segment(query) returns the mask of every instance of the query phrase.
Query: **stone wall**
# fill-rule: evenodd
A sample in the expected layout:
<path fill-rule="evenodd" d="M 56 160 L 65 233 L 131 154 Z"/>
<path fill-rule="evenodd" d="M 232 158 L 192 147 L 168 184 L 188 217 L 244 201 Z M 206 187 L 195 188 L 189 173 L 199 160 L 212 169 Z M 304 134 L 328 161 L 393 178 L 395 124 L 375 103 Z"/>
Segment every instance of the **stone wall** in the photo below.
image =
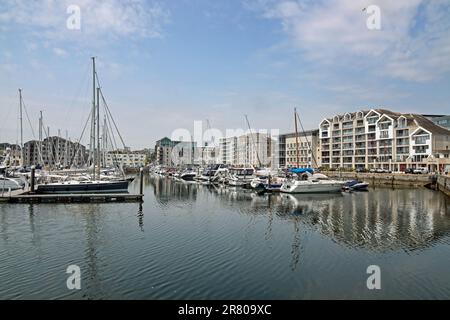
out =
<path fill-rule="evenodd" d="M 437 182 L 438 189 L 447 195 L 450 196 L 450 176 L 446 175 L 448 176 L 439 176 Z"/>
<path fill-rule="evenodd" d="M 381 185 L 404 186 L 412 186 L 416 187 L 421 186 L 425 186 L 431 182 L 429 175 L 421 174 L 385 173 L 367 173 L 345 172 L 330 171 L 326 172 L 322 172 L 329 177 L 332 178 L 347 180 L 354 179 L 364 180 L 366 182 L 372 185 Z"/>

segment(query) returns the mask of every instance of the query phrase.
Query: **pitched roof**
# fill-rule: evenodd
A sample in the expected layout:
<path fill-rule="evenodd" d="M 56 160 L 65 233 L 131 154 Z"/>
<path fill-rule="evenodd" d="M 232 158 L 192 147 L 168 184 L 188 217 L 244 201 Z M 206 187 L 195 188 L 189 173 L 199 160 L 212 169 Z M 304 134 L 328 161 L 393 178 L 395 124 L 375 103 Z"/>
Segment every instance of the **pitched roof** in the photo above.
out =
<path fill-rule="evenodd" d="M 423 116 L 419 114 L 411 114 L 411 115 L 414 119 L 417 125 L 429 131 L 434 134 L 450 135 L 450 130 L 444 128 L 436 124 L 430 120 Z"/>

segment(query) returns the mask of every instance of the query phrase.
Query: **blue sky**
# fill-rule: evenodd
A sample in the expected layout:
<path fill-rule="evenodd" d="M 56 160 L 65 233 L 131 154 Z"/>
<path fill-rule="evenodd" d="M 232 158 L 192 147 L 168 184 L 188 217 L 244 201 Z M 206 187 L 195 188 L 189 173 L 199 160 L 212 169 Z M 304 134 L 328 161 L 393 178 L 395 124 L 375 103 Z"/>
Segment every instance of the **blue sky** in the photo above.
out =
<path fill-rule="evenodd" d="M 151 147 L 158 138 L 170 135 L 177 128 L 193 129 L 193 121 L 209 119 L 212 126 L 224 130 L 228 128 L 246 128 L 244 114 L 248 115 L 254 128 L 278 129 L 283 132 L 293 131 L 292 109 L 296 106 L 306 129 L 315 128 L 322 118 L 345 112 L 374 107 L 383 107 L 402 112 L 450 113 L 450 4 L 443 0 L 367 1 L 363 0 L 351 1 L 338 0 L 320 1 L 225 0 L 132 1 L 106 0 L 36 1 L 2 0 L 0 4 L 0 105 L 3 115 L 0 121 L 0 141 L 17 141 L 17 88 L 22 87 L 26 106 L 36 131 L 39 110 L 44 110 L 45 124 L 51 126 L 51 133 L 68 130 L 71 137 L 78 138 L 90 107 L 90 56 L 96 55 L 104 93 L 128 145 L 134 148 Z M 366 28 L 367 13 L 361 10 L 370 4 L 379 5 L 381 14 L 381 30 L 370 30 Z M 66 29 L 67 8 L 72 3 L 81 8 L 81 30 Z M 32 139 L 28 124 L 25 129 L 25 139 Z"/>

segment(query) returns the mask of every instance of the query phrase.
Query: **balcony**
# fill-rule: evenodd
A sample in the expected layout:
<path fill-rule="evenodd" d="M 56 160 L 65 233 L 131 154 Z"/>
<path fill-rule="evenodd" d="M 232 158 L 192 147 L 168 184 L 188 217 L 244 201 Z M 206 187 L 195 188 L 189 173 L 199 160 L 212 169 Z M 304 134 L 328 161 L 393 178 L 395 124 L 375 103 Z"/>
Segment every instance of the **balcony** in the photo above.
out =
<path fill-rule="evenodd" d="M 344 123 L 342 127 L 344 129 L 352 129 L 353 127 L 353 123 L 349 123 L 349 124 Z"/>
<path fill-rule="evenodd" d="M 386 129 L 385 131 L 380 131 L 380 137 L 378 138 L 383 139 L 388 139 L 390 138 L 389 133 Z"/>
<path fill-rule="evenodd" d="M 396 132 L 397 137 L 408 137 L 409 135 L 409 130 L 401 129 L 397 129 L 397 134 Z"/>
<path fill-rule="evenodd" d="M 375 124 L 378 119 L 378 117 L 368 117 L 367 119 L 367 123 L 370 124 Z"/>
<path fill-rule="evenodd" d="M 429 143 L 427 142 L 430 138 L 428 135 L 426 136 L 417 137 L 413 138 L 414 145 L 426 145 Z"/>
<path fill-rule="evenodd" d="M 332 147 L 333 150 L 339 149 L 340 150 L 341 149 L 341 145 L 339 144 L 334 144 Z"/>
<path fill-rule="evenodd" d="M 353 130 L 343 130 L 342 133 L 343 136 L 352 136 L 353 134 Z"/>
<path fill-rule="evenodd" d="M 333 132 L 332 130 L 332 135 L 335 136 L 340 136 L 341 135 L 341 131 L 339 130 L 334 130 Z"/>
<path fill-rule="evenodd" d="M 349 143 L 350 144 L 344 144 L 342 147 L 343 150 L 348 149 L 353 149 L 353 144 Z"/>

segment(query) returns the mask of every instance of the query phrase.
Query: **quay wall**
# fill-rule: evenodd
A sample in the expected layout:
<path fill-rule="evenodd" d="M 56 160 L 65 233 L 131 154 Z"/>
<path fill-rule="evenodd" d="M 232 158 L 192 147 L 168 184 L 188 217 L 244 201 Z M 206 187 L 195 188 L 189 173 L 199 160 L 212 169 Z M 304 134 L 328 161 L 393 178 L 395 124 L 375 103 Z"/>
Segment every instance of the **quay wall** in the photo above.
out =
<path fill-rule="evenodd" d="M 439 176 L 437 180 L 437 186 L 438 190 L 439 190 L 448 196 L 450 196 L 450 176 Z"/>
<path fill-rule="evenodd" d="M 364 173 L 348 172 L 329 171 L 325 172 L 322 172 L 331 178 L 342 179 L 346 180 L 355 179 L 363 180 L 371 185 L 379 185 L 402 186 L 407 186 L 418 187 L 425 186 L 431 182 L 429 175 L 419 174 L 415 174 L 375 173 Z"/>

